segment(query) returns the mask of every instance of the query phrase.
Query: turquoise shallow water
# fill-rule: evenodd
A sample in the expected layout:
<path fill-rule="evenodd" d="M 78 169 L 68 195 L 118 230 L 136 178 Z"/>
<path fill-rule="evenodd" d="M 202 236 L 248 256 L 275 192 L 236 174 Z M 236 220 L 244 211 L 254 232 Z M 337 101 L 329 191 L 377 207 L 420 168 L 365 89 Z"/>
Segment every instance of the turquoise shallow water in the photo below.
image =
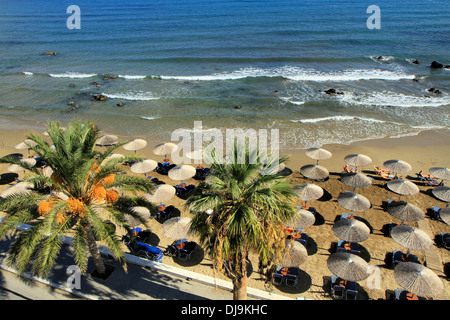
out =
<path fill-rule="evenodd" d="M 450 103 L 450 69 L 433 70 L 428 67 L 433 60 L 450 65 L 450 10 L 448 1 L 404 1 L 401 6 L 386 0 L 376 1 L 381 11 L 381 30 L 369 30 L 366 26 L 368 3 L 363 1 L 224 1 L 103 1 L 18 1 L 0 1 L 0 46 L 3 56 L 0 62 L 0 125 L 17 128 L 19 119 L 43 125 L 48 119 L 66 121 L 76 118 L 96 120 L 104 130 L 130 135 L 155 135 L 167 139 L 176 128 L 193 128 L 194 121 L 201 121 L 206 129 L 226 127 L 279 129 L 282 145 L 301 148 L 329 143 L 344 143 L 371 138 L 415 134 L 422 130 L 437 128 L 449 129 Z M 81 8 L 81 30 L 70 30 L 66 27 L 67 7 L 74 4 Z M 105 102 L 94 102 L 92 96 L 104 93 L 109 99 Z M 342 95 L 328 95 L 322 92 L 333 87 Z M 440 89 L 441 95 L 427 92 L 432 87 Z M 56 56 L 43 55 L 47 51 L 56 51 Z M 412 59 L 418 59 L 420 64 L 412 64 Z"/>

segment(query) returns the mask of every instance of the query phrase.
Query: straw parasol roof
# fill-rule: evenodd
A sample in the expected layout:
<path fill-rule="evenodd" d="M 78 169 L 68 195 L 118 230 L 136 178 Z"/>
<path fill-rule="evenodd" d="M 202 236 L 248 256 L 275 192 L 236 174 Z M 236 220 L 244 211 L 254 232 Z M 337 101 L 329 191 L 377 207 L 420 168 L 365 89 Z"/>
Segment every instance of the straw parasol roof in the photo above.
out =
<path fill-rule="evenodd" d="M 298 195 L 301 200 L 306 201 L 316 200 L 322 197 L 324 193 L 324 191 L 320 186 L 313 184 L 300 184 L 302 185 L 298 185 L 294 186 L 294 192 Z"/>
<path fill-rule="evenodd" d="M 134 151 L 142 149 L 146 147 L 147 143 L 147 141 L 142 139 L 135 139 L 123 145 L 123 147 L 125 150 Z"/>
<path fill-rule="evenodd" d="M 36 146 L 38 144 L 34 141 L 29 139 L 27 139 L 22 142 L 16 145 L 15 148 L 16 149 L 20 150 L 29 149 L 32 147 Z"/>
<path fill-rule="evenodd" d="M 135 206 L 130 209 L 141 217 L 141 218 L 146 219 L 150 218 L 150 210 L 145 207 L 139 206 Z M 141 224 L 141 222 L 130 215 L 125 215 L 124 217 L 127 222 L 128 222 L 130 226 L 135 227 Z"/>
<path fill-rule="evenodd" d="M 105 135 L 101 137 L 96 141 L 96 145 L 101 146 L 110 146 L 119 142 L 119 138 L 117 136 L 113 135 Z"/>
<path fill-rule="evenodd" d="M 410 172 L 412 169 L 411 165 L 408 163 L 404 161 L 400 160 L 388 160 L 384 162 L 383 165 L 386 169 L 390 170 L 395 173 L 405 174 L 406 173 Z"/>
<path fill-rule="evenodd" d="M 340 193 L 337 199 L 339 204 L 346 209 L 352 211 L 363 211 L 368 210 L 371 206 L 371 204 L 369 200 L 365 197 L 363 195 L 348 191 L 347 191 Z"/>
<path fill-rule="evenodd" d="M 166 184 L 162 184 L 157 186 L 156 190 L 154 191 L 152 195 L 148 194 L 145 195 L 146 199 L 154 203 L 162 203 L 170 200 L 175 196 L 176 190 L 173 186 Z"/>
<path fill-rule="evenodd" d="M 26 182 L 20 182 L 18 183 L 13 185 L 4 190 L 0 195 L 1 197 L 5 197 L 13 195 L 25 194 L 29 194 L 31 191 L 32 186 L 33 188 L 33 184 Z"/>
<path fill-rule="evenodd" d="M 310 148 L 306 150 L 306 155 L 310 158 L 311 158 L 315 160 L 326 160 L 331 158 L 332 157 L 332 153 L 330 151 L 320 148 Z"/>
<path fill-rule="evenodd" d="M 387 183 L 387 188 L 392 191 L 398 194 L 403 195 L 414 195 L 418 193 L 420 191 L 417 185 L 407 180 L 399 179 L 393 179 Z"/>
<path fill-rule="evenodd" d="M 345 280 L 352 281 L 361 281 L 365 279 L 370 275 L 368 271 L 369 267 L 368 263 L 360 257 L 354 254 L 342 252 L 338 252 L 333 254 L 328 257 L 327 263 L 328 269 L 335 275 Z"/>
<path fill-rule="evenodd" d="M 53 169 L 49 166 L 47 166 L 42 169 L 42 174 L 47 177 L 51 177 L 52 173 L 53 175 Z"/>
<path fill-rule="evenodd" d="M 444 186 L 439 186 L 432 189 L 432 191 L 433 195 L 440 200 L 444 201 L 445 202 L 450 202 L 450 187 Z"/>
<path fill-rule="evenodd" d="M 303 209 L 299 209 L 298 214 L 295 215 L 287 224 L 288 227 L 292 227 L 295 229 L 303 229 L 314 224 L 315 222 L 315 217 L 313 213 L 308 210 Z"/>
<path fill-rule="evenodd" d="M 17 164 L 11 164 L 7 166 L 8 171 L 15 173 L 20 172 L 27 170 L 25 168 Z M 32 167 L 35 165 L 36 165 L 36 160 L 33 158 L 23 158 L 25 159 L 21 159 L 20 162 Z"/>
<path fill-rule="evenodd" d="M 133 164 L 130 168 L 131 171 L 135 173 L 145 173 L 153 171 L 158 165 L 156 161 L 147 159 L 147 160 L 140 161 Z"/>
<path fill-rule="evenodd" d="M 286 246 L 287 250 L 283 256 L 281 264 L 282 262 L 283 267 L 297 267 L 302 264 L 307 260 L 308 255 L 307 250 L 304 245 L 297 241 L 293 241 L 287 240 L 286 242 Z"/>
<path fill-rule="evenodd" d="M 365 166 L 366 166 L 372 162 L 372 160 L 369 156 L 362 154 L 348 154 L 344 159 L 344 161 L 348 164 L 356 167 Z"/>
<path fill-rule="evenodd" d="M 397 264 L 394 270 L 394 276 L 399 285 L 404 289 L 418 296 L 428 298 L 435 298 L 442 294 L 444 290 L 444 284 L 434 272 L 421 264 L 410 262 L 402 262 Z"/>
<path fill-rule="evenodd" d="M 333 226 L 333 231 L 336 236 L 341 239 L 350 242 L 363 242 L 368 238 L 370 234 L 370 230 L 367 225 L 360 221 L 355 219 L 347 219 L 343 218 L 345 219 L 340 219 L 335 222 Z"/>
<path fill-rule="evenodd" d="M 434 167 L 430 168 L 430 174 L 434 176 L 439 179 L 448 180 L 450 180 L 450 171 L 448 168 L 440 167 Z"/>
<path fill-rule="evenodd" d="M 372 179 L 365 175 L 359 172 L 355 173 L 351 172 L 353 173 L 343 173 L 341 176 L 341 182 L 348 186 L 355 188 L 365 188 L 372 184 Z"/>
<path fill-rule="evenodd" d="M 300 168 L 300 173 L 305 177 L 312 180 L 321 180 L 326 179 L 329 175 L 329 171 L 325 168 L 322 166 L 315 164 L 309 164 Z"/>
<path fill-rule="evenodd" d="M 168 142 L 170 143 L 164 143 L 156 145 L 153 149 L 153 153 L 157 155 L 165 155 L 163 156 L 170 154 L 178 149 L 178 147 L 176 144 L 172 143 Z"/>
<path fill-rule="evenodd" d="M 190 227 L 192 222 L 192 219 L 187 217 L 175 217 L 167 220 L 162 224 L 162 230 L 165 236 L 169 238 L 176 239 L 186 238 L 190 235 L 189 232 Z"/>
<path fill-rule="evenodd" d="M 424 219 L 425 215 L 423 211 L 418 207 L 412 204 L 408 203 L 404 201 L 392 201 L 387 207 L 387 212 L 394 217 L 399 219 L 403 221 L 418 221 Z"/>
<path fill-rule="evenodd" d="M 169 170 L 168 175 L 170 179 L 175 180 L 183 180 L 191 178 L 196 175 L 196 169 L 193 167 L 189 165 L 178 165 Z"/>
<path fill-rule="evenodd" d="M 391 236 L 397 243 L 410 250 L 424 251 L 430 248 L 433 244 L 432 240 L 425 232 L 421 230 L 408 225 L 402 225 L 395 226 L 391 231 Z"/>
<path fill-rule="evenodd" d="M 450 207 L 448 207 L 440 209 L 439 214 L 441 218 L 446 224 L 450 225 Z"/>
<path fill-rule="evenodd" d="M 186 157 L 192 160 L 203 160 L 203 150 L 199 149 L 198 150 L 194 150 L 186 153 Z"/>

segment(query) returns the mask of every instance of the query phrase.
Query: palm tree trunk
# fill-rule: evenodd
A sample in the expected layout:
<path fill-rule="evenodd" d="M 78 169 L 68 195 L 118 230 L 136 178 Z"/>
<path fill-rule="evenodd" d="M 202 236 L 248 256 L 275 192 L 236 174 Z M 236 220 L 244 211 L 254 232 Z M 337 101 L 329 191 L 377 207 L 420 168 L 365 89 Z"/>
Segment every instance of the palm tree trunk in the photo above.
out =
<path fill-rule="evenodd" d="M 94 236 L 91 228 L 90 224 L 83 220 L 82 224 L 85 230 L 86 234 L 86 240 L 88 247 L 90 253 L 93 259 L 96 269 L 96 271 L 100 274 L 105 274 L 106 270 L 105 265 L 101 256 Z"/>
<path fill-rule="evenodd" d="M 237 261 L 236 268 L 236 275 L 233 280 L 233 300 L 247 300 L 247 261 L 245 253 L 240 260 L 239 258 L 239 261 Z"/>

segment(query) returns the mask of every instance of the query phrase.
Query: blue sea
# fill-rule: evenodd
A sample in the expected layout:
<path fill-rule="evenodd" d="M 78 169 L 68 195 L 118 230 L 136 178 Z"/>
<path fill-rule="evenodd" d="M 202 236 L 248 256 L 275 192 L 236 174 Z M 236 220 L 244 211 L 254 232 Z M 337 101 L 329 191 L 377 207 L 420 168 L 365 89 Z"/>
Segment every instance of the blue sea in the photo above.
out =
<path fill-rule="evenodd" d="M 202 121 L 204 130 L 234 128 L 279 129 L 281 147 L 303 148 L 331 143 L 345 144 L 367 139 L 413 135 L 421 131 L 450 128 L 450 69 L 430 69 L 432 60 L 450 66 L 450 4 L 449 0 L 417 1 L 296 0 L 261 1 L 239 0 L 146 0 L 129 1 L 45 0 L 2 0 L 0 4 L 0 129 L 22 128 L 27 129 L 44 128 L 47 120 L 59 120 L 64 123 L 73 119 L 94 120 L 106 132 L 129 136 L 153 136 L 159 139 L 169 139 L 172 131 L 179 128 L 193 128 L 195 121 Z M 366 22 L 372 14 L 366 11 L 371 4 L 380 8 L 380 29 L 369 29 Z M 68 29 L 67 22 L 73 13 L 66 10 L 71 4 L 80 7 L 80 29 Z M 107 96 L 107 101 L 94 101 L 97 94 Z M 335 89 L 338 94 L 325 94 L 327 89 Z M 430 92 L 430 88 L 439 89 L 438 93 Z M 57 55 L 45 55 L 51 50 Z"/>

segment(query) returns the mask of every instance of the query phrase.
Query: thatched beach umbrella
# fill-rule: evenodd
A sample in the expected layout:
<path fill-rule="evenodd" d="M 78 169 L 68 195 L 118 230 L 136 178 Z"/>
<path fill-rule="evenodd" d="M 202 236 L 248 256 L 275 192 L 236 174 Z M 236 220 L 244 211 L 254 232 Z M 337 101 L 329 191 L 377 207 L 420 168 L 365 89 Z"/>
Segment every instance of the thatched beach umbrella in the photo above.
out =
<path fill-rule="evenodd" d="M 7 166 L 8 171 L 15 173 L 21 172 L 26 170 L 25 168 L 17 164 L 11 164 Z M 32 167 L 36 165 L 36 160 L 33 158 L 24 158 L 19 161 L 23 163 L 28 166 Z"/>
<path fill-rule="evenodd" d="M 450 180 L 450 171 L 448 168 L 440 167 L 434 167 L 430 168 L 430 174 L 434 176 L 439 179 L 446 180 Z"/>
<path fill-rule="evenodd" d="M 444 290 L 444 285 L 440 278 L 432 271 L 428 268 L 420 264 L 412 262 L 402 262 L 397 264 L 394 270 L 394 276 L 399 285 L 404 289 L 418 296 L 428 298 L 435 298 L 442 294 Z"/>
<path fill-rule="evenodd" d="M 387 212 L 394 217 L 399 219 L 403 221 L 418 221 L 424 219 L 425 215 L 423 211 L 418 207 L 412 204 L 408 203 L 404 201 L 393 201 L 387 205 Z"/>
<path fill-rule="evenodd" d="M 51 177 L 51 176 L 53 173 L 53 169 L 49 166 L 45 166 L 41 171 L 42 174 L 46 177 Z"/>
<path fill-rule="evenodd" d="M 333 228 L 334 233 L 339 239 L 344 240 L 350 242 L 363 242 L 368 238 L 370 234 L 370 230 L 367 225 L 360 221 L 355 219 L 339 219 L 334 223 Z"/>
<path fill-rule="evenodd" d="M 118 153 L 114 153 L 112 154 L 102 161 L 101 165 L 102 165 L 106 164 L 109 160 L 117 158 L 124 157 L 124 155 Z"/>
<path fill-rule="evenodd" d="M 432 194 L 437 198 L 445 202 L 450 202 L 450 187 L 444 186 L 439 186 L 432 189 Z"/>
<path fill-rule="evenodd" d="M 360 194 L 348 191 L 343 191 L 345 192 L 340 193 L 337 199 L 339 204 L 346 209 L 352 211 L 356 211 L 360 212 L 368 210 L 371 206 L 370 202 L 367 198 Z"/>
<path fill-rule="evenodd" d="M 365 175 L 359 172 L 355 173 L 351 172 L 353 173 L 343 173 L 341 176 L 341 182 L 348 186 L 355 188 L 353 190 L 357 188 L 365 188 L 371 185 L 372 183 L 372 179 Z"/>
<path fill-rule="evenodd" d="M 26 182 L 20 182 L 18 183 L 13 185 L 4 190 L 1 194 L 0 192 L 0 197 L 5 197 L 13 195 L 24 194 L 28 194 L 30 193 L 32 188 L 33 188 L 33 184 Z"/>
<path fill-rule="evenodd" d="M 154 203 L 163 203 L 170 200 L 174 197 L 176 193 L 176 189 L 172 186 L 167 184 L 162 184 L 157 186 L 156 190 L 154 191 L 152 195 L 146 194 L 146 199 Z"/>
<path fill-rule="evenodd" d="M 420 191 L 417 185 L 407 180 L 399 179 L 393 179 L 387 183 L 387 188 L 392 191 L 398 194 L 403 195 L 414 195 L 418 193 Z"/>
<path fill-rule="evenodd" d="M 309 164 L 300 168 L 300 173 L 305 177 L 312 180 L 323 180 L 329 177 L 329 171 L 325 168 L 322 166 L 310 164 Z"/>
<path fill-rule="evenodd" d="M 130 168 L 131 171 L 135 173 L 143 173 L 145 174 L 154 170 L 158 165 L 156 161 L 147 159 L 148 160 L 139 161 L 133 164 Z"/>
<path fill-rule="evenodd" d="M 189 165 L 178 165 L 169 170 L 168 175 L 170 179 L 182 181 L 193 177 L 196 173 L 196 169 L 193 167 Z"/>
<path fill-rule="evenodd" d="M 326 160 L 331 158 L 332 157 L 332 153 L 329 151 L 322 148 L 310 148 L 306 150 L 306 155 L 310 158 L 317 160 L 317 164 L 319 160 Z"/>
<path fill-rule="evenodd" d="M 110 146 L 118 143 L 119 142 L 119 138 L 117 136 L 113 135 L 103 135 L 103 136 L 99 138 L 96 142 L 96 145 L 101 146 Z"/>
<path fill-rule="evenodd" d="M 203 150 L 199 149 L 197 150 L 190 151 L 186 153 L 186 157 L 192 160 L 203 160 Z"/>
<path fill-rule="evenodd" d="M 408 163 L 404 161 L 400 160 L 388 160 L 383 163 L 383 165 L 384 167 L 389 170 L 395 173 L 405 174 L 411 171 L 412 169 L 411 165 Z"/>
<path fill-rule="evenodd" d="M 162 225 L 162 230 L 165 236 L 169 238 L 176 239 L 187 238 L 190 234 L 189 232 L 192 221 L 192 219 L 187 217 L 176 217 L 166 220 Z"/>
<path fill-rule="evenodd" d="M 21 150 L 30 149 L 30 148 L 35 146 L 38 144 L 34 141 L 29 139 L 27 139 L 22 142 L 16 145 L 15 148 L 16 149 Z"/>
<path fill-rule="evenodd" d="M 409 250 L 425 251 L 430 248 L 433 244 L 432 239 L 423 231 L 419 229 L 415 228 L 411 226 L 402 224 L 395 227 L 391 230 L 391 236 L 396 242 Z"/>
<path fill-rule="evenodd" d="M 372 162 L 372 160 L 369 156 L 362 154 L 348 154 L 344 159 L 345 162 L 350 165 L 357 167 L 366 166 Z"/>
<path fill-rule="evenodd" d="M 140 150 L 146 147 L 147 143 L 147 141 L 142 139 L 135 139 L 123 145 L 123 147 L 125 150 L 134 151 Z"/>
<path fill-rule="evenodd" d="M 450 207 L 448 207 L 440 209 L 439 214 L 441 218 L 446 224 L 450 225 Z"/>
<path fill-rule="evenodd" d="M 132 211 L 138 215 L 144 220 L 150 218 L 150 212 L 148 208 L 140 206 L 135 206 L 131 208 L 131 212 Z M 141 224 L 141 222 L 132 216 L 127 214 L 125 215 L 124 216 L 125 220 L 127 221 L 130 226 L 135 227 Z"/>
<path fill-rule="evenodd" d="M 367 262 L 360 257 L 354 254 L 343 252 L 331 254 L 327 260 L 327 265 L 329 270 L 335 275 L 345 280 L 352 281 L 361 281 L 365 279 L 370 275 L 369 270 L 369 266 Z"/>
<path fill-rule="evenodd" d="M 164 143 L 156 145 L 153 149 L 153 153 L 157 155 L 161 155 L 165 156 L 169 154 L 170 154 L 178 149 L 178 147 L 176 144 L 172 143 L 168 142 L 170 143 Z"/>
<path fill-rule="evenodd" d="M 301 230 L 305 228 L 314 224 L 315 222 L 315 217 L 313 213 L 308 210 L 303 209 L 299 209 L 298 213 L 286 224 L 288 227 L 292 227 L 295 230 Z"/>
<path fill-rule="evenodd" d="M 287 251 L 283 255 L 281 263 L 283 267 L 297 267 L 302 264 L 307 260 L 308 255 L 307 250 L 304 245 L 297 241 L 293 241 L 287 240 L 286 243 L 286 247 Z"/>
<path fill-rule="evenodd" d="M 316 200 L 322 197 L 324 193 L 324 191 L 320 186 L 313 184 L 300 184 L 302 185 L 298 185 L 294 186 L 294 192 L 298 195 L 300 199 L 306 202 L 312 200 Z"/>

